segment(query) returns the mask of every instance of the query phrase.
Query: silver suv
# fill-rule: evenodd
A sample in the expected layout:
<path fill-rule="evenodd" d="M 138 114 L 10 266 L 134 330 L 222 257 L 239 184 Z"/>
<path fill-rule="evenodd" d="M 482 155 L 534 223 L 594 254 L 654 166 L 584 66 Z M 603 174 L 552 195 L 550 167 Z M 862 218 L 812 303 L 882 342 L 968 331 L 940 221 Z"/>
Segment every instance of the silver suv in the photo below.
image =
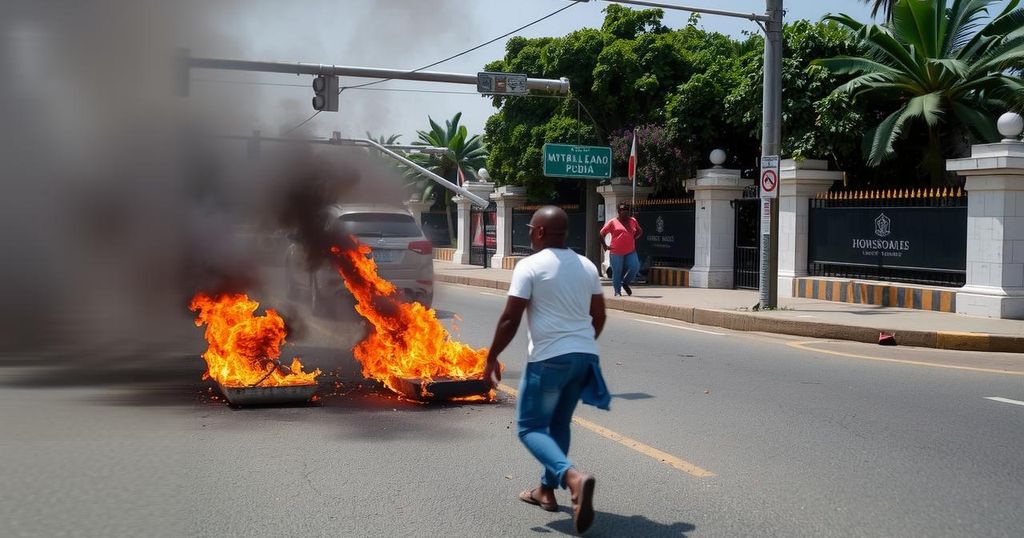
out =
<path fill-rule="evenodd" d="M 355 236 L 373 249 L 372 256 L 376 262 L 379 275 L 392 283 L 410 300 L 418 302 L 429 308 L 433 298 L 433 258 L 432 245 L 410 213 L 404 208 L 376 205 L 335 205 L 328 208 L 325 228 L 335 233 Z M 307 265 L 307 255 L 302 245 L 292 242 L 287 249 L 285 268 L 289 297 L 297 300 L 306 299 L 316 316 L 352 310 L 354 299 L 344 286 L 342 277 L 328 263 L 312 272 Z"/>

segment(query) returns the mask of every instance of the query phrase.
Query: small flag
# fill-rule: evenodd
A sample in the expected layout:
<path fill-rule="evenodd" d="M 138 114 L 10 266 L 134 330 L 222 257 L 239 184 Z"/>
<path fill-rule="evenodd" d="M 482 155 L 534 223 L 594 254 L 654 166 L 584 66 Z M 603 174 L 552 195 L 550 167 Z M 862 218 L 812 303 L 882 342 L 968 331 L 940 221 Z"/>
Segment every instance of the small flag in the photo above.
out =
<path fill-rule="evenodd" d="M 457 181 L 459 186 L 464 186 L 465 181 L 465 177 L 463 171 L 461 167 L 457 167 Z"/>
<path fill-rule="evenodd" d="M 637 152 L 636 131 L 634 131 L 631 150 L 628 162 L 628 175 L 633 184 L 635 185 L 636 179 L 637 157 Z"/>

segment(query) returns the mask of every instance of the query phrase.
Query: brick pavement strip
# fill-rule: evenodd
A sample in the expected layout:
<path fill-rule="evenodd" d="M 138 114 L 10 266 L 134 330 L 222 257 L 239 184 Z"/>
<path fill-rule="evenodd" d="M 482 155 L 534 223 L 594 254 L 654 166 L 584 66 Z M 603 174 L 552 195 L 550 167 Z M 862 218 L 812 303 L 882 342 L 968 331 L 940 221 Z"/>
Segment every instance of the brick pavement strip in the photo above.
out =
<path fill-rule="evenodd" d="M 631 299 L 606 298 L 606 305 L 609 309 L 735 330 L 765 332 L 828 339 L 846 340 L 877 344 L 879 334 L 883 329 L 817 321 L 805 321 L 773 317 L 770 312 L 748 312 L 700 308 Z M 901 330 L 893 332 L 899 345 L 967 351 L 1024 353 L 1024 337 L 947 331 Z M 434 279 L 441 282 L 493 289 L 507 290 L 510 283 L 498 279 L 448 274 L 437 272 Z"/>

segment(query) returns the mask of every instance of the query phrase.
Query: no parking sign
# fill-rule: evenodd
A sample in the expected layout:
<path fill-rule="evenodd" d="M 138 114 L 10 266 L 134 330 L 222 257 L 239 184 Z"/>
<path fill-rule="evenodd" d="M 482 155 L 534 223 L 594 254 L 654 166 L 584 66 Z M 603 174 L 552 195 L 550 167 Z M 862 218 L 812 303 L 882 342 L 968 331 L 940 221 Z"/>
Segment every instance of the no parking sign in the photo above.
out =
<path fill-rule="evenodd" d="M 777 198 L 778 194 L 779 178 L 779 155 L 773 155 L 771 156 L 765 156 L 761 158 L 760 189 L 760 198 Z"/>

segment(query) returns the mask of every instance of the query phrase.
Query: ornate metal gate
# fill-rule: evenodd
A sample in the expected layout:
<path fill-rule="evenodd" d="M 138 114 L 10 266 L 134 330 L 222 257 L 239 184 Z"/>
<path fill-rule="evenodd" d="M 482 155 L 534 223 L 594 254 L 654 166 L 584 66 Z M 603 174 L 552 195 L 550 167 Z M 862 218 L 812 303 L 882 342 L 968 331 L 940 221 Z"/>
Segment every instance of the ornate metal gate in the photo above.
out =
<path fill-rule="evenodd" d="M 485 267 L 490 267 L 490 259 L 496 250 L 496 207 L 493 203 L 485 209 L 473 206 L 470 215 L 470 264 Z"/>
<path fill-rule="evenodd" d="M 744 190 L 742 199 L 733 200 L 732 205 L 735 211 L 734 246 L 734 288 L 741 289 L 758 289 L 759 285 L 760 253 L 760 229 L 758 185 L 751 185 Z"/>

